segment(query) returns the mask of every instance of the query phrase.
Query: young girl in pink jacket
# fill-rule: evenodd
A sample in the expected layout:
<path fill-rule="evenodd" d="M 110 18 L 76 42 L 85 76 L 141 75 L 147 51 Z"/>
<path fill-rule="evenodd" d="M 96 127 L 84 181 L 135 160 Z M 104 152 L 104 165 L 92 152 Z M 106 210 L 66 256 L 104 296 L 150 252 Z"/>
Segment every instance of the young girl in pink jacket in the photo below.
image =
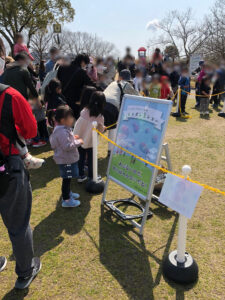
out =
<path fill-rule="evenodd" d="M 77 121 L 74 128 L 74 134 L 79 136 L 83 141 L 83 143 L 79 149 L 80 156 L 79 165 L 78 163 L 79 169 L 79 175 L 78 182 L 82 182 L 88 179 L 87 178 L 84 173 L 85 161 L 87 157 L 88 165 L 88 176 L 90 180 L 93 178 L 93 167 L 92 169 L 93 161 L 93 153 L 92 134 L 93 122 L 96 121 L 98 125 L 97 124 L 97 129 L 101 132 L 103 132 L 105 128 L 104 125 L 104 120 L 103 113 L 106 100 L 104 93 L 96 91 L 92 95 L 89 104 L 81 112 L 80 117 Z"/>
<path fill-rule="evenodd" d="M 53 123 L 56 125 L 52 134 L 50 137 L 50 142 L 51 146 L 54 151 L 54 159 L 57 165 L 59 165 L 60 174 L 62 178 L 62 207 L 76 207 L 80 205 L 80 201 L 76 199 L 81 195 L 73 193 L 70 188 L 72 178 L 77 178 L 79 175 L 78 165 L 79 157 L 78 147 L 82 145 L 83 141 L 78 136 L 74 136 L 73 132 L 71 128 L 74 123 L 74 119 L 72 110 L 67 106 L 60 106 L 55 110 L 55 114 L 50 116 L 55 120 L 49 120 L 51 124 Z"/>

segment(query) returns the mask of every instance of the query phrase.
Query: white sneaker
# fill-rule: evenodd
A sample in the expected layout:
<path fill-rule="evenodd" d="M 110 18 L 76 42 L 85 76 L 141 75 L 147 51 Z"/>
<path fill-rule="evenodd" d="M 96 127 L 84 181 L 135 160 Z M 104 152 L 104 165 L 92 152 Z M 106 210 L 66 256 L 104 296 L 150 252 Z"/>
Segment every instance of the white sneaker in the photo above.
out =
<path fill-rule="evenodd" d="M 34 157 L 30 154 L 28 153 L 24 160 L 24 163 L 27 169 L 37 169 L 41 167 L 45 161 L 45 160 Z"/>

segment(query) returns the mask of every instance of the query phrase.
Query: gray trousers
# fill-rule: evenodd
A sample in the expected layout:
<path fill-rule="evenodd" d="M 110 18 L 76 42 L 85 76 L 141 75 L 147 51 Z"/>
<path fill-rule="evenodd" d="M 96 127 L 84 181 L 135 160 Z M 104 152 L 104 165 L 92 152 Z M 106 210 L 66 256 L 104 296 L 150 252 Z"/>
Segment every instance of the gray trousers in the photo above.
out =
<path fill-rule="evenodd" d="M 209 110 L 209 98 L 205 98 L 207 97 L 203 98 L 200 98 L 200 112 L 205 112 Z"/>
<path fill-rule="evenodd" d="M 23 162 L 19 156 L 11 156 L 9 159 L 10 172 L 11 176 L 9 186 L 7 191 L 5 195 L 0 198 L 0 213 L 2 217 L 4 223 L 8 230 L 8 232 L 12 245 L 13 249 L 13 253 L 15 257 L 16 261 L 16 272 L 19 277 L 26 277 L 32 275 L 33 265 L 32 261 L 33 257 L 33 238 L 31 229 L 29 224 L 31 211 L 32 199 L 32 192 L 29 180 L 29 173 L 25 170 Z"/>

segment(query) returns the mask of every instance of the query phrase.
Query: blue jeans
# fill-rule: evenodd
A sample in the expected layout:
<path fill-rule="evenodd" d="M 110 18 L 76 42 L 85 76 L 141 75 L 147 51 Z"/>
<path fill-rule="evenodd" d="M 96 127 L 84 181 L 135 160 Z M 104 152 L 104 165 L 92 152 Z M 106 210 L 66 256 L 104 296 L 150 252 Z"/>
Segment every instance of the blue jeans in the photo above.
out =
<path fill-rule="evenodd" d="M 79 175 L 78 163 L 76 162 L 77 163 L 69 164 L 61 164 L 59 165 L 60 175 L 63 178 L 77 178 Z"/>

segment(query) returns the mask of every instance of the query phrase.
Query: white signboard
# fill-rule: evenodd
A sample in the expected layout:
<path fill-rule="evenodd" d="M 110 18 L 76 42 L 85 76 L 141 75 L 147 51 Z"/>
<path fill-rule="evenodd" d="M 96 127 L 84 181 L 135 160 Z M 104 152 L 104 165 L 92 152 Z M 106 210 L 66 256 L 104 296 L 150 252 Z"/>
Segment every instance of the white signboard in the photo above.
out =
<path fill-rule="evenodd" d="M 202 54 L 192 54 L 190 57 L 190 64 L 189 68 L 190 76 L 199 66 L 199 62 L 204 59 L 203 58 Z"/>
<path fill-rule="evenodd" d="M 166 179 L 164 184 L 158 201 L 167 206 L 173 210 L 181 214 L 190 219 L 192 216 L 196 205 L 203 189 L 203 187 L 182 178 L 180 178 L 170 174 L 167 174 Z"/>

